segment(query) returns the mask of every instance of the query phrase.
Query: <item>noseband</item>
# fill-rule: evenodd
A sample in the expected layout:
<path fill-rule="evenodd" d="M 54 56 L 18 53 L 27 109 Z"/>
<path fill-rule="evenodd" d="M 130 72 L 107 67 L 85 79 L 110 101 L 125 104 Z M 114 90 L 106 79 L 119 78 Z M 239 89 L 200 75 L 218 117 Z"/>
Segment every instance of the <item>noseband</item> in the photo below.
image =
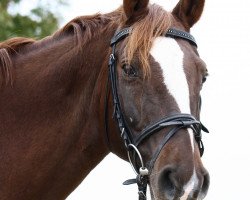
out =
<path fill-rule="evenodd" d="M 146 192 L 148 181 L 148 177 L 154 166 L 154 164 L 161 151 L 165 145 L 172 137 L 176 133 L 181 129 L 191 128 L 194 132 L 195 139 L 198 145 L 200 152 L 201 157 L 204 151 L 204 147 L 201 138 L 201 130 L 208 132 L 208 130 L 203 126 L 201 122 L 195 119 L 195 117 L 189 114 L 178 114 L 170 116 L 165 117 L 151 125 L 147 126 L 137 137 L 133 137 L 133 135 L 128 125 L 127 124 L 122 111 L 119 97 L 117 87 L 117 65 L 115 53 L 116 45 L 117 43 L 126 37 L 132 32 L 132 28 L 125 28 L 115 34 L 111 41 L 112 52 L 110 56 L 109 65 L 109 80 L 110 80 L 113 98 L 114 110 L 114 118 L 116 119 L 120 132 L 121 136 L 123 140 L 128 153 L 129 161 L 131 165 L 137 176 L 137 178 L 128 180 L 123 183 L 126 185 L 136 183 L 138 184 L 139 196 L 139 200 L 146 200 Z M 138 149 L 138 147 L 142 142 L 166 127 L 171 127 L 170 131 L 166 135 L 151 158 L 150 162 L 145 165 L 142 157 Z M 196 42 L 193 36 L 186 32 L 170 28 L 165 35 L 167 37 L 177 38 L 185 40 L 189 42 L 193 45 L 197 46 Z M 139 159 L 140 166 L 137 165 L 139 164 L 135 161 Z"/>

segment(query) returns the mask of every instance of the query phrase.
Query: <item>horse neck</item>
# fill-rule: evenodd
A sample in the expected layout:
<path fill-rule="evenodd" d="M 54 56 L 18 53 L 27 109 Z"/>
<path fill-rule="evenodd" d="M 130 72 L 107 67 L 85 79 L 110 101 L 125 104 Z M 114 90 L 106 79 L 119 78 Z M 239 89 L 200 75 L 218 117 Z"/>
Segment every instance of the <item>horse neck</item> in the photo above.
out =
<path fill-rule="evenodd" d="M 109 47 L 110 41 L 115 31 L 116 27 L 107 27 L 102 31 L 91 39 L 83 46 L 82 50 L 74 46 L 74 36 L 69 36 L 56 40 L 38 42 L 30 49 L 26 49 L 26 53 L 13 60 L 15 64 L 15 80 L 12 88 L 8 87 L 2 89 L 0 99 L 0 112 L 6 114 L 0 117 L 0 119 L 6 127 L 5 131 L 0 137 L 5 137 L 13 136 L 9 142 L 4 144 L 6 151 L 19 144 L 25 144 L 26 149 L 20 149 L 20 154 L 27 154 L 27 152 L 33 155 L 34 150 L 32 146 L 42 149 L 46 146 L 46 151 L 39 151 L 40 155 L 50 159 L 48 155 L 54 155 L 54 160 L 62 160 L 65 162 L 60 166 L 60 170 L 52 164 L 48 165 L 51 174 L 59 173 L 61 169 L 68 172 L 64 175 L 66 180 L 75 180 L 71 183 L 72 189 L 107 155 L 108 151 L 105 139 L 104 123 L 105 89 L 107 79 L 108 61 L 110 49 Z M 11 111 L 14 109 L 15 118 L 11 117 Z M 37 155 L 29 159 L 36 161 Z M 79 169 L 77 175 L 72 169 Z M 70 192 L 63 188 L 65 193 Z M 18 154 L 15 155 L 18 159 Z"/>
<path fill-rule="evenodd" d="M 110 41 L 115 31 L 116 27 L 110 27 L 103 30 L 84 45 L 80 51 L 76 49 L 77 53 L 71 58 L 71 62 L 77 67 L 73 71 L 73 76 L 70 80 L 74 80 L 74 84 L 71 84 L 71 90 L 74 90 L 76 98 L 71 98 L 74 100 L 73 104 L 78 106 L 74 107 L 79 125 L 83 131 L 82 130 L 80 141 L 82 148 L 86 151 L 86 155 L 84 155 L 86 162 L 89 162 L 88 154 L 91 158 L 93 166 L 90 166 L 90 170 L 97 164 L 107 155 L 108 151 L 105 133 L 105 118 L 104 114 L 106 93 L 106 85 L 108 78 L 108 63 L 110 51 Z M 87 150 L 91 148 L 91 152 Z M 95 157 L 91 157 L 94 153 Z M 86 171 L 88 174 L 88 169 Z"/>

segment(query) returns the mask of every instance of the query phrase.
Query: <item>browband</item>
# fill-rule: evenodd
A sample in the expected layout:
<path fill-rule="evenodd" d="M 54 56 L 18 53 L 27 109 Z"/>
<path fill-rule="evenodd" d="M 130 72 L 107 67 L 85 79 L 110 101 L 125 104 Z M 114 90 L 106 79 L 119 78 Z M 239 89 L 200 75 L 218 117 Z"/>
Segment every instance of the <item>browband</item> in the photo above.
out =
<path fill-rule="evenodd" d="M 128 36 L 132 31 L 132 29 L 130 26 L 129 28 L 125 28 L 120 31 L 116 34 L 114 36 L 111 40 L 111 44 L 110 45 L 112 46 L 117 43 L 121 40 Z"/>
<path fill-rule="evenodd" d="M 190 34 L 186 32 L 172 28 L 170 28 L 165 35 L 165 36 L 175 38 L 180 38 L 186 40 L 192 44 L 197 47 L 197 44 L 195 38 Z"/>
<path fill-rule="evenodd" d="M 183 39 L 189 42 L 193 45 L 197 47 L 197 44 L 195 38 L 190 34 L 186 32 L 179 30 L 178 30 L 174 28 L 169 28 L 171 29 L 168 29 L 165 35 L 166 37 L 177 38 Z M 129 28 L 125 28 L 120 31 L 116 34 L 115 35 L 111 40 L 111 44 L 110 45 L 112 46 L 117 43 L 121 40 L 125 38 L 127 36 L 132 32 L 132 28 L 130 26 Z"/>

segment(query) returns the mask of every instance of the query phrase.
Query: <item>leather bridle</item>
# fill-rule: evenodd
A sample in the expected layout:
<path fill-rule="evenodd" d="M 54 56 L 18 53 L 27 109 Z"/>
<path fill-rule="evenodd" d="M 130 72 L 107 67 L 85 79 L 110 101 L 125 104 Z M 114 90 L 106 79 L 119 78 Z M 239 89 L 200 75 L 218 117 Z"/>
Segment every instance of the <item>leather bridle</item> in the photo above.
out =
<path fill-rule="evenodd" d="M 163 148 L 166 144 L 172 137 L 176 133 L 181 129 L 191 128 L 194 132 L 195 139 L 198 145 L 200 152 L 201 157 L 204 151 L 204 147 L 201 138 L 201 130 L 208 132 L 207 128 L 204 127 L 200 121 L 196 120 L 196 118 L 189 114 L 176 114 L 171 116 L 167 116 L 158 121 L 153 124 L 146 127 L 137 137 L 133 137 L 133 135 L 126 121 L 122 111 L 117 86 L 117 65 L 115 51 L 117 43 L 126 37 L 132 32 L 132 28 L 125 28 L 115 34 L 111 41 L 112 52 L 110 56 L 109 63 L 109 82 L 111 83 L 111 87 L 113 99 L 114 111 L 114 116 L 113 116 L 116 120 L 120 131 L 121 137 L 123 140 L 126 148 L 128 152 L 128 157 L 131 165 L 137 175 L 137 179 L 131 179 L 124 182 L 125 185 L 137 183 L 139 192 L 139 200 L 146 200 L 146 192 L 148 181 L 148 177 L 154 166 L 155 161 Z M 171 127 L 170 131 L 166 135 L 152 157 L 150 161 L 145 165 L 142 157 L 138 148 L 141 143 L 150 137 L 166 127 Z M 185 40 L 191 43 L 192 45 L 197 46 L 196 42 L 193 36 L 186 32 L 171 28 L 166 32 L 165 36 L 168 37 L 177 38 Z M 107 118 L 106 113 L 108 105 L 107 100 L 107 94 L 106 96 L 105 123 L 107 132 Z M 140 167 L 138 166 L 138 162 L 135 162 L 139 160 Z"/>

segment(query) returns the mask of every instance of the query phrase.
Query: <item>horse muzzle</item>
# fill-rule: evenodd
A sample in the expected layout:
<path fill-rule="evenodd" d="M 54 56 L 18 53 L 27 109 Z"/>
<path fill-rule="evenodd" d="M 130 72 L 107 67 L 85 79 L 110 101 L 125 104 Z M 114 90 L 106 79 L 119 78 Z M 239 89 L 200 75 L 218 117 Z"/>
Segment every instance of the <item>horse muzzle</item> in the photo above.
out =
<path fill-rule="evenodd" d="M 185 170 L 181 167 L 167 166 L 158 174 L 152 173 L 150 180 L 151 198 L 154 200 L 200 200 L 204 199 L 208 191 L 210 180 L 209 173 L 203 168 L 200 170 L 194 170 L 188 180 L 185 174 Z"/>

